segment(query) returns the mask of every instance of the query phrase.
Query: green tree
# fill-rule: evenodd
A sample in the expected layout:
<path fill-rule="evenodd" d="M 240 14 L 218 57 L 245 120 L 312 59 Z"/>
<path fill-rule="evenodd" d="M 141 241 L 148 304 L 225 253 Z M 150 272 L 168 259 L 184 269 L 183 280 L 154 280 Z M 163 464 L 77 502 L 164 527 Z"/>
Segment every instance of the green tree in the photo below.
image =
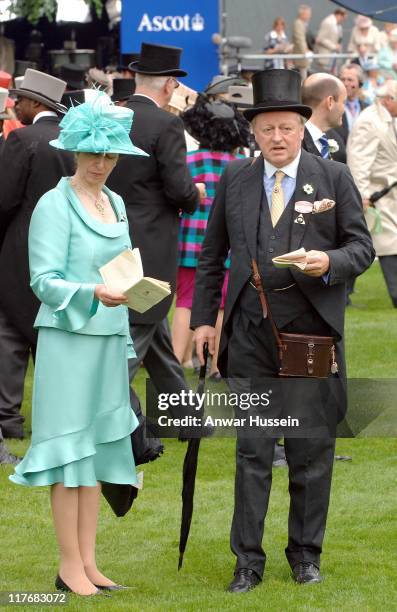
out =
<path fill-rule="evenodd" d="M 21 17 L 24 17 L 29 20 L 32 24 L 36 24 L 42 17 L 46 17 L 49 21 L 54 21 L 56 15 L 57 5 L 57 0 L 13 0 L 13 9 L 16 14 Z M 103 8 L 103 4 L 102 0 L 83 0 L 94 8 L 98 16 L 101 15 Z"/>

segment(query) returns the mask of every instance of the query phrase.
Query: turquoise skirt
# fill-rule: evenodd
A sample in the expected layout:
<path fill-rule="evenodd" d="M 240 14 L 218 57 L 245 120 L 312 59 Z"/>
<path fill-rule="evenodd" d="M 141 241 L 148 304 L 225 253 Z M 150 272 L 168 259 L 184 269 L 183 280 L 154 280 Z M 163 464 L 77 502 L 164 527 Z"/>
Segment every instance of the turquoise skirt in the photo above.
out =
<path fill-rule="evenodd" d="M 32 416 L 32 436 L 30 448 L 10 479 L 15 483 L 27 486 L 39 486 L 63 483 L 65 487 L 95 486 L 98 481 L 134 485 L 138 484 L 130 436 L 139 423 L 130 406 L 127 352 L 127 337 L 121 335 L 101 336 L 77 334 L 53 328 L 40 328 L 39 333 L 34 378 Z"/>

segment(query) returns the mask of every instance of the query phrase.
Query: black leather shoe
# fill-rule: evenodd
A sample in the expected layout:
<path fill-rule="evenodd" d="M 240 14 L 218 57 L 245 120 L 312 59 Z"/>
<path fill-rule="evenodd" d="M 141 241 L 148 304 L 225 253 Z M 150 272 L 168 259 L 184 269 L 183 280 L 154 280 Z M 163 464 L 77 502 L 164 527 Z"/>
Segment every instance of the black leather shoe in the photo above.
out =
<path fill-rule="evenodd" d="M 9 465 L 17 465 L 20 463 L 21 459 L 9 452 L 9 451 L 3 442 L 0 442 L 0 464 Z"/>
<path fill-rule="evenodd" d="M 25 437 L 23 428 L 8 428 L 7 426 L 3 425 L 2 426 L 2 433 L 4 438 L 11 439 L 24 439 Z"/>
<path fill-rule="evenodd" d="M 242 568 L 236 571 L 234 578 L 228 587 L 226 591 L 233 593 L 245 593 L 255 588 L 261 581 L 257 574 L 251 569 L 247 568 Z"/>
<path fill-rule="evenodd" d="M 76 594 L 62 579 L 59 574 L 58 574 L 55 580 L 55 585 L 56 589 L 63 592 L 72 593 Z M 98 595 L 105 595 L 105 594 L 102 590 L 98 588 L 96 592 L 91 595 L 84 596 L 86 597 L 90 597 Z"/>
<path fill-rule="evenodd" d="M 301 562 L 294 566 L 293 571 L 293 577 L 295 582 L 299 584 L 310 584 L 319 583 L 323 580 L 318 568 L 314 564 L 310 562 Z"/>

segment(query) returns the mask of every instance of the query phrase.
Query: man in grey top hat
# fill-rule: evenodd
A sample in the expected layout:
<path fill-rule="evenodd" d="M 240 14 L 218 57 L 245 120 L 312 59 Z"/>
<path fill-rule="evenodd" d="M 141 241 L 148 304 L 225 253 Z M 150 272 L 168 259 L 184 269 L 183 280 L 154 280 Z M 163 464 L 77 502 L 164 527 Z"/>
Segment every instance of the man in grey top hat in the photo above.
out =
<path fill-rule="evenodd" d="M 290 505 L 286 554 L 295 581 L 300 584 L 317 583 L 322 580 L 319 569 L 329 501 L 335 442 L 335 423 L 344 416 L 346 403 L 345 370 L 343 343 L 346 280 L 365 271 L 375 256 L 363 215 L 361 199 L 346 166 L 303 151 L 304 122 L 311 116 L 311 108 L 301 103 L 301 86 L 299 73 L 288 70 L 264 70 L 253 77 L 254 106 L 243 114 L 250 120 L 262 155 L 254 159 L 231 162 L 223 173 L 213 205 L 197 270 L 191 322 L 194 329 L 198 357 L 203 361 L 203 346 L 206 341 L 212 354 L 215 347 L 215 323 L 219 306 L 225 259 L 231 253 L 230 273 L 218 362 L 220 373 L 228 378 L 231 390 L 238 395 L 243 390 L 244 408 L 236 408 L 236 416 L 249 424 L 238 428 L 234 512 L 231 530 L 231 548 L 236 557 L 235 575 L 227 590 L 242 594 L 257 586 L 262 579 L 266 560 L 262 539 L 271 486 L 274 439 L 281 431 L 266 425 L 265 418 L 281 414 L 298 416 L 298 427 L 285 431 L 285 448 L 289 469 Z M 280 361 L 274 325 L 283 333 L 309 335 L 306 352 L 297 362 L 307 368 L 295 379 L 279 377 Z M 330 353 L 326 354 L 327 370 L 323 379 L 307 379 L 312 373 L 310 351 L 316 336 L 329 337 L 334 347 L 333 367 L 328 371 L 331 362 Z M 301 247 L 306 248 L 306 266 L 302 269 L 275 266 L 272 259 Z M 258 276 L 253 261 L 257 262 L 268 302 L 265 309 L 257 284 Z M 261 419 L 262 428 L 250 423 L 251 414 Z"/>
<path fill-rule="evenodd" d="M 23 438 L 23 418 L 19 411 L 23 396 L 24 379 L 30 352 L 34 355 L 36 344 L 36 331 L 32 328 L 39 304 L 31 289 L 28 260 L 28 231 L 31 215 L 38 200 L 45 192 L 54 187 L 62 176 L 72 175 L 74 166 L 73 154 L 49 147 L 49 141 L 57 138 L 59 133 L 60 109 L 59 103 L 65 90 L 66 82 L 29 68 L 19 89 L 10 91 L 17 96 L 16 111 L 19 119 L 26 127 L 11 132 L 2 149 L 0 159 L 1 184 L 0 205 L 0 225 L 4 231 L 0 247 L 0 282 L 3 289 L 0 294 L 0 422 L 4 437 Z"/>

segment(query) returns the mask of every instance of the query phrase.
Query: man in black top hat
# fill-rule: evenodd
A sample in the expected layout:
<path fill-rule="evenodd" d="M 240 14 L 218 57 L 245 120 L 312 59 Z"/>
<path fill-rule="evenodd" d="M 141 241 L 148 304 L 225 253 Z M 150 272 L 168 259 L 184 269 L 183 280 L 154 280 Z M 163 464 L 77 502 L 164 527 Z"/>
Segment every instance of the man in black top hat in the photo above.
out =
<path fill-rule="evenodd" d="M 214 352 L 215 324 L 221 293 L 224 259 L 231 253 L 230 273 L 218 362 L 220 372 L 229 382 L 232 391 L 249 386 L 249 410 L 236 410 L 236 416 L 267 416 L 282 408 L 287 415 L 301 413 L 300 426 L 284 438 L 289 471 L 290 506 L 286 555 L 296 583 L 316 583 L 321 581 L 319 568 L 329 500 L 336 431 L 331 420 L 343 417 L 345 406 L 345 367 L 343 349 L 345 284 L 347 279 L 363 272 L 373 260 L 374 252 L 363 215 L 361 200 L 348 169 L 344 165 L 315 156 L 301 149 L 305 120 L 311 116 L 311 109 L 301 103 L 299 74 L 288 70 L 266 70 L 253 77 L 254 106 L 243 113 L 251 122 L 262 155 L 254 160 L 238 160 L 228 165 L 222 176 L 214 202 L 197 271 L 191 323 L 194 329 L 198 356 L 202 359 L 203 344 L 208 341 L 210 352 Z M 274 438 L 280 430 L 256 429 L 248 426 L 238 430 L 234 514 L 231 532 L 231 547 L 237 559 L 234 579 L 228 587 L 231 592 L 248 592 L 262 580 L 266 557 L 262 547 L 262 538 L 271 485 Z M 268 310 L 265 316 L 253 279 L 252 258 L 257 261 L 274 323 L 281 332 L 334 337 L 337 365 L 330 376 L 321 380 L 295 379 L 294 396 L 279 394 L 290 390 L 291 379 L 278 379 L 279 359 Z M 305 269 L 274 267 L 272 258 L 300 248 L 307 250 Z M 271 401 L 258 407 L 256 393 L 266 392 Z M 313 214 L 323 208 L 325 212 Z"/>
<path fill-rule="evenodd" d="M 169 104 L 173 91 L 178 85 L 177 77 L 187 75 L 179 66 L 182 49 L 173 47 L 143 43 L 139 60 L 130 64 L 136 73 L 136 92 L 129 99 L 126 106 L 134 111 L 133 140 L 138 146 L 148 153 L 149 158 L 121 159 L 108 181 L 108 186 L 122 196 L 125 201 L 133 246 L 140 249 L 145 276 L 171 282 L 172 295 L 142 315 L 130 310 L 130 330 L 138 358 L 129 360 L 130 380 L 134 377 L 142 360 L 157 390 L 165 392 L 177 392 L 187 389 L 182 368 L 174 354 L 167 317 L 175 289 L 177 266 L 179 220 L 180 210 L 193 214 L 198 203 L 199 193 L 191 178 L 186 163 L 186 149 L 183 125 L 180 118 L 162 109 Z M 137 406 L 135 397 L 131 405 Z"/>
<path fill-rule="evenodd" d="M 30 352 L 34 355 L 38 333 L 32 328 L 40 304 L 30 288 L 30 280 L 28 256 L 28 232 L 31 215 L 37 202 L 44 193 L 54 187 L 62 176 L 70 176 L 74 170 L 73 154 L 55 149 L 48 143 L 59 136 L 60 102 L 66 85 L 64 81 L 35 70 L 27 69 L 20 89 L 10 91 L 17 95 L 16 110 L 18 118 L 26 127 L 12 131 L 1 149 L 0 166 L 1 170 L 0 221 L 3 239 L 0 245 L 0 281 L 3 288 L 0 294 L 0 422 L 4 437 L 23 437 L 23 418 L 19 411 L 23 395 L 24 380 Z"/>

